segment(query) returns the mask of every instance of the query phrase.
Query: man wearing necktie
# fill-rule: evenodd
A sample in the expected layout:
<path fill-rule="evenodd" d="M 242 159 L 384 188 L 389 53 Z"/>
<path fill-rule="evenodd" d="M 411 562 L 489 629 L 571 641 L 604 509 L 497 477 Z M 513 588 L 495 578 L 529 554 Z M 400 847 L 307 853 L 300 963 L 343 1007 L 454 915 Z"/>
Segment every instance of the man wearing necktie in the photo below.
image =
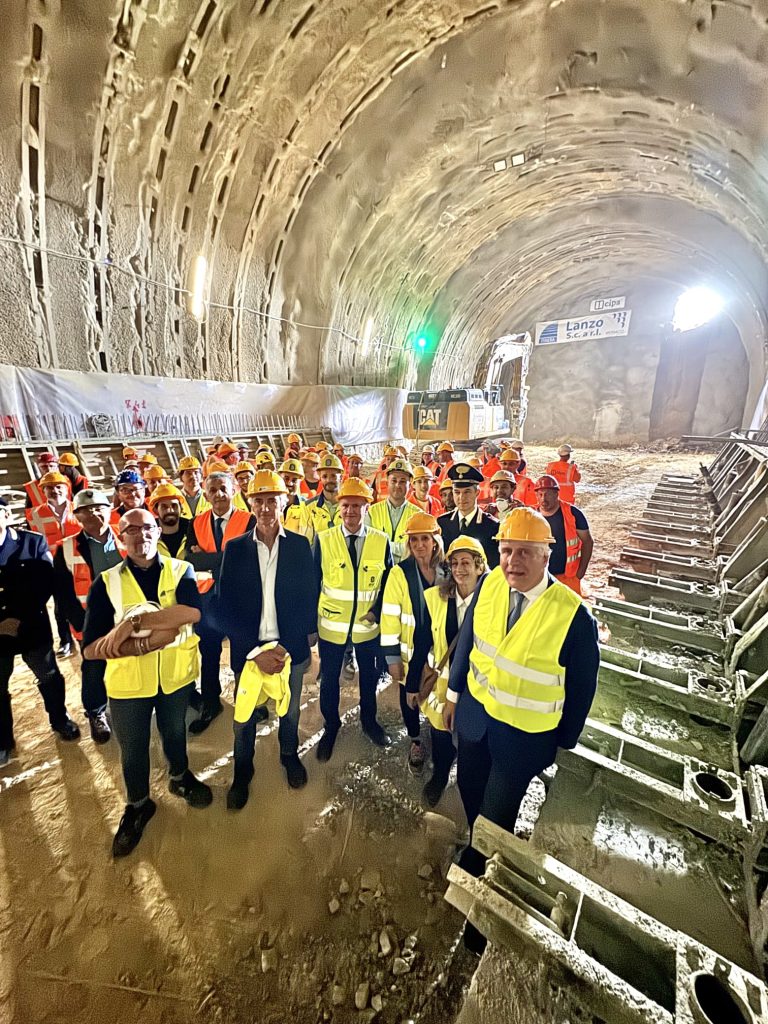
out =
<path fill-rule="evenodd" d="M 482 544 L 489 567 L 493 568 L 499 565 L 499 550 L 495 539 L 499 526 L 498 520 L 481 510 L 477 504 L 480 485 L 485 481 L 479 469 L 464 463 L 459 462 L 451 465 L 446 474 L 452 483 L 453 497 L 456 507 L 455 511 L 441 515 L 438 519 L 446 549 L 458 536 L 472 536 Z"/>
<path fill-rule="evenodd" d="M 451 667 L 444 716 L 445 727 L 456 730 L 458 738 L 458 784 L 470 828 L 480 814 L 512 833 L 529 781 L 554 762 L 558 747 L 570 749 L 576 745 L 595 695 L 599 662 L 596 622 L 578 596 L 546 571 L 553 537 L 545 517 L 528 507 L 511 510 L 497 531 L 500 563 L 479 585 L 462 626 Z M 486 859 L 470 845 L 461 856 L 460 865 L 474 876 L 482 875 Z M 484 943 L 479 933 L 467 924 L 464 942 L 478 952 Z"/>
<path fill-rule="evenodd" d="M 384 587 L 393 562 L 389 539 L 385 534 L 365 524 L 364 513 L 373 498 L 372 491 L 364 481 L 349 477 L 341 486 L 339 493 L 339 512 L 341 524 L 318 533 L 315 549 L 315 563 L 320 593 L 318 608 L 319 651 L 321 666 L 320 704 L 326 728 L 317 747 L 317 757 L 322 762 L 330 759 L 341 723 L 339 712 L 339 680 L 346 648 L 349 643 L 353 645 L 359 670 L 360 718 L 363 731 L 377 746 L 388 746 L 390 739 L 376 719 L 376 689 L 381 674 L 380 619 Z"/>
<path fill-rule="evenodd" d="M 223 641 L 225 637 L 215 618 L 214 590 L 218 577 L 225 547 L 228 541 L 253 529 L 256 521 L 251 514 L 233 507 L 234 481 L 230 472 L 214 471 L 209 474 L 205 483 L 205 496 L 210 507 L 192 520 L 192 544 L 185 556 L 195 569 L 198 587 L 202 598 L 202 617 L 196 628 L 200 639 L 201 671 L 201 697 L 196 701 L 200 708 L 199 717 L 190 723 L 189 730 L 192 734 L 201 734 L 222 711 L 221 699 L 220 666 Z"/>

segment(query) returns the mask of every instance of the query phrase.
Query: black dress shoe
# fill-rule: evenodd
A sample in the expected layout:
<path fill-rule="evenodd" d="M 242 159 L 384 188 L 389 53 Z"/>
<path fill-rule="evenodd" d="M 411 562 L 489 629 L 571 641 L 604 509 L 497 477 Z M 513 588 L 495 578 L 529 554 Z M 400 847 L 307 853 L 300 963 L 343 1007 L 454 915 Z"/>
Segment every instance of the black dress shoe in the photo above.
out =
<path fill-rule="evenodd" d="M 91 737 L 96 744 L 103 744 L 109 741 L 111 737 L 111 730 L 107 716 L 105 711 L 89 715 L 88 719 Z"/>
<path fill-rule="evenodd" d="M 66 713 L 64 718 L 51 723 L 51 727 L 64 741 L 72 741 L 80 738 L 80 730 L 76 723 Z"/>
<path fill-rule="evenodd" d="M 433 808 L 439 803 L 447 783 L 441 779 L 437 778 L 433 775 L 427 782 L 423 788 L 422 795 L 429 807 Z"/>
<path fill-rule="evenodd" d="M 330 729 L 326 728 L 318 743 L 316 753 L 317 759 L 321 762 L 325 762 L 329 761 L 332 755 L 338 732 L 338 729 Z"/>
<path fill-rule="evenodd" d="M 368 725 L 363 725 L 363 733 L 376 745 L 383 748 L 388 747 L 391 743 L 391 739 L 378 722 L 374 721 Z"/>
<path fill-rule="evenodd" d="M 169 791 L 174 795 L 182 797 L 192 808 L 204 808 L 212 802 L 212 791 L 208 786 L 196 778 L 188 769 L 180 780 L 170 779 L 169 784 Z"/>
<path fill-rule="evenodd" d="M 202 733 L 208 728 L 215 718 L 221 714 L 223 709 L 220 703 L 214 707 L 212 706 L 204 706 L 200 713 L 199 717 L 191 722 L 189 726 L 189 731 L 191 734 L 198 735 Z"/>
<path fill-rule="evenodd" d="M 116 858 L 122 857 L 131 853 L 139 843 L 146 825 L 156 812 L 156 805 L 153 800 L 148 799 L 139 807 L 128 805 L 121 819 L 112 843 L 112 855 Z"/>
<path fill-rule="evenodd" d="M 248 801 L 249 795 L 249 786 L 247 782 L 234 781 L 228 792 L 226 802 L 227 808 L 231 810 L 242 810 Z"/>
<path fill-rule="evenodd" d="M 280 760 L 286 771 L 287 779 L 290 788 L 295 789 L 299 789 L 306 785 L 307 781 L 307 773 L 305 768 L 297 754 L 292 755 L 281 755 Z"/>

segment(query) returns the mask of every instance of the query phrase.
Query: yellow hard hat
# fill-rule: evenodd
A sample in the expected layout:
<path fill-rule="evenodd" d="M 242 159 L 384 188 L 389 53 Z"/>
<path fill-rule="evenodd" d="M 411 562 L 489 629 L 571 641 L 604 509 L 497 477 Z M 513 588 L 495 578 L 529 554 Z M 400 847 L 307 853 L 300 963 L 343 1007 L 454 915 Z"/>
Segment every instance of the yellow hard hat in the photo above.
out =
<path fill-rule="evenodd" d="M 145 452 L 139 456 L 138 461 L 143 462 L 154 465 L 158 462 L 156 456 L 149 452 Z"/>
<path fill-rule="evenodd" d="M 498 540 L 554 544 L 555 540 L 545 516 L 529 507 L 516 508 L 509 512 L 501 524 L 498 532 L 493 539 Z"/>
<path fill-rule="evenodd" d="M 43 487 L 46 486 L 51 486 L 59 484 L 63 484 L 68 485 L 69 482 L 66 476 L 65 476 L 59 472 L 53 471 L 45 474 L 39 479 L 39 485 Z"/>
<path fill-rule="evenodd" d="M 334 470 L 339 472 L 343 472 L 343 465 L 340 459 L 335 454 L 327 453 L 322 456 L 318 467 L 319 471 L 328 470 Z"/>
<path fill-rule="evenodd" d="M 151 509 L 158 502 L 162 500 L 170 500 L 174 499 L 178 501 L 181 506 L 184 499 L 182 494 L 172 483 L 162 483 L 157 486 L 152 494 L 149 496 L 148 503 Z"/>
<path fill-rule="evenodd" d="M 348 464 L 354 461 L 358 462 L 362 464 L 364 461 L 363 457 L 358 453 L 353 453 L 348 456 Z"/>
<path fill-rule="evenodd" d="M 138 459 L 138 452 L 136 448 L 128 446 L 122 448 L 122 457 L 125 459 Z"/>
<path fill-rule="evenodd" d="M 413 479 L 424 479 L 433 480 L 434 476 L 432 472 L 429 468 L 422 465 L 417 465 L 413 471 Z"/>
<path fill-rule="evenodd" d="M 387 468 L 387 475 L 396 472 L 404 473 L 413 478 L 414 473 L 413 468 L 407 460 L 400 458 L 396 458 Z"/>
<path fill-rule="evenodd" d="M 287 440 L 288 444 L 301 444 L 301 437 L 296 433 L 292 433 L 287 436 Z"/>
<path fill-rule="evenodd" d="M 255 456 L 254 461 L 258 469 L 276 469 L 276 461 L 272 451 L 263 451 Z"/>
<path fill-rule="evenodd" d="M 271 446 L 265 443 L 260 443 L 256 450 L 256 454 L 263 452 L 268 452 L 274 454 L 273 450 Z"/>
<path fill-rule="evenodd" d="M 167 477 L 167 473 L 160 465 L 152 464 L 145 471 L 143 475 L 144 480 L 160 480 Z"/>
<path fill-rule="evenodd" d="M 65 452 L 59 458 L 59 464 L 65 466 L 70 466 L 75 467 L 79 465 L 78 459 L 73 453 Z"/>
<path fill-rule="evenodd" d="M 449 546 L 446 552 L 446 558 L 448 559 L 453 555 L 460 551 L 467 551 L 482 558 L 487 561 L 485 552 L 480 541 L 474 537 L 466 535 L 461 535 L 454 540 Z"/>
<path fill-rule="evenodd" d="M 308 462 L 313 464 L 318 465 L 320 461 L 320 456 L 316 452 L 312 451 L 306 451 L 301 457 L 302 462 Z"/>
<path fill-rule="evenodd" d="M 449 452 L 453 453 L 455 450 L 453 445 L 450 442 L 446 441 L 440 444 L 437 449 L 437 452 Z"/>
<path fill-rule="evenodd" d="M 471 456 L 466 459 L 466 463 L 471 466 L 475 468 L 480 468 L 482 464 L 480 460 L 477 456 Z"/>
<path fill-rule="evenodd" d="M 335 452 L 338 452 L 340 450 L 343 454 L 344 452 L 344 446 L 340 443 L 338 442 L 333 445 L 333 449 L 331 449 Z"/>
<path fill-rule="evenodd" d="M 519 454 L 514 448 L 508 448 L 502 452 L 499 458 L 500 463 L 514 462 L 517 463 L 521 461 Z"/>
<path fill-rule="evenodd" d="M 224 473 L 229 474 L 231 471 L 229 466 L 223 461 L 214 459 L 207 464 L 207 475 L 211 475 L 213 473 Z"/>
<path fill-rule="evenodd" d="M 439 484 L 439 491 L 445 490 L 452 489 L 453 483 L 451 479 L 446 476 L 441 481 Z"/>
<path fill-rule="evenodd" d="M 320 441 L 315 444 L 316 451 L 321 452 L 328 451 L 329 447 L 328 443 L 324 441 Z"/>
<path fill-rule="evenodd" d="M 285 482 L 276 472 L 266 469 L 260 469 L 255 472 L 253 479 L 248 484 L 247 497 L 263 494 L 288 494 Z"/>
<path fill-rule="evenodd" d="M 405 528 L 406 535 L 430 534 L 439 535 L 442 531 L 435 517 L 427 513 L 420 512 L 413 515 L 409 520 Z"/>
<path fill-rule="evenodd" d="M 363 499 L 370 504 L 373 500 L 373 492 L 366 482 L 358 478 L 349 477 L 344 481 L 339 489 L 338 499 L 354 497 Z"/>
<path fill-rule="evenodd" d="M 303 479 L 305 475 L 301 461 L 295 458 L 287 459 L 279 466 L 279 472 L 292 474 Z"/>
<path fill-rule="evenodd" d="M 499 482 L 508 482 L 514 487 L 516 483 L 514 476 L 511 472 L 504 470 L 498 470 L 491 478 L 489 482 L 491 484 Z"/>
<path fill-rule="evenodd" d="M 386 445 L 384 451 L 384 457 L 388 457 L 391 456 L 395 457 L 399 454 L 397 449 L 390 445 Z"/>
<path fill-rule="evenodd" d="M 254 467 L 252 463 L 244 460 L 245 461 L 238 462 L 233 471 L 234 476 L 236 477 L 240 474 L 245 472 L 252 473 L 255 471 Z"/>
<path fill-rule="evenodd" d="M 200 461 L 194 456 L 187 455 L 183 457 L 179 460 L 178 467 L 179 472 L 187 470 L 196 470 L 201 469 Z"/>

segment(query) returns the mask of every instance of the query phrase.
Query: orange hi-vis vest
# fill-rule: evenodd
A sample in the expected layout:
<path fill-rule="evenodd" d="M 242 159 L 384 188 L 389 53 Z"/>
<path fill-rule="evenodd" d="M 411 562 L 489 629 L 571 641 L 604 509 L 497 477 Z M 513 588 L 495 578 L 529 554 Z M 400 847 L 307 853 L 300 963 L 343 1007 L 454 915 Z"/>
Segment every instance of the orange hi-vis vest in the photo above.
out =
<path fill-rule="evenodd" d="M 574 504 L 575 496 L 575 484 L 581 481 L 581 475 L 577 465 L 571 462 L 560 459 L 547 464 L 545 473 L 554 476 L 559 483 L 560 499 L 570 504 Z"/>
<path fill-rule="evenodd" d="M 575 577 L 580 563 L 582 546 L 582 540 L 578 537 L 573 507 L 570 503 L 560 500 L 560 507 L 562 511 L 565 531 L 566 555 L 566 562 L 564 576 L 570 578 Z"/>
<path fill-rule="evenodd" d="M 387 467 L 376 471 L 371 478 L 369 483 L 374 493 L 374 498 L 376 501 L 388 498 L 388 481 L 387 477 L 388 471 L 388 465 Z"/>
<path fill-rule="evenodd" d="M 33 507 L 36 507 L 45 503 L 46 500 L 39 485 L 38 481 L 34 480 L 24 484 L 24 489 Z M 27 511 L 27 518 L 29 518 L 29 508 Z"/>
<path fill-rule="evenodd" d="M 79 552 L 76 541 L 79 534 L 74 534 L 65 537 L 62 543 L 62 551 L 65 563 L 73 578 L 75 594 L 81 605 L 85 609 L 89 590 L 93 580 L 92 572 L 87 562 Z M 117 549 L 124 559 L 126 551 L 122 544 L 115 529 L 110 527 L 114 536 Z M 82 633 L 71 628 L 76 640 L 82 640 Z"/>
<path fill-rule="evenodd" d="M 209 509 L 194 518 L 192 522 L 197 546 L 203 551 L 209 553 L 216 553 L 216 548 L 212 524 L 213 510 Z M 251 517 L 250 513 L 234 508 L 225 527 L 222 540 L 222 551 L 230 539 L 244 534 L 248 530 Z M 213 577 L 208 579 L 198 580 L 198 589 L 201 594 L 210 590 L 214 585 Z"/>
<path fill-rule="evenodd" d="M 538 501 L 533 480 L 521 473 L 514 473 L 516 485 L 513 494 L 514 498 L 529 507 L 538 508 Z"/>
<path fill-rule="evenodd" d="M 423 502 L 418 499 L 413 491 L 414 490 L 410 490 L 407 497 L 407 501 L 415 505 L 422 510 L 435 517 L 442 515 L 445 511 L 444 507 L 441 501 L 428 492 L 427 499 Z"/>
<path fill-rule="evenodd" d="M 29 522 L 32 530 L 44 536 L 52 556 L 56 552 L 63 539 L 81 531 L 81 525 L 75 518 L 73 514 L 71 504 L 68 504 L 68 508 L 61 523 L 48 503 L 44 503 L 30 510 Z"/>

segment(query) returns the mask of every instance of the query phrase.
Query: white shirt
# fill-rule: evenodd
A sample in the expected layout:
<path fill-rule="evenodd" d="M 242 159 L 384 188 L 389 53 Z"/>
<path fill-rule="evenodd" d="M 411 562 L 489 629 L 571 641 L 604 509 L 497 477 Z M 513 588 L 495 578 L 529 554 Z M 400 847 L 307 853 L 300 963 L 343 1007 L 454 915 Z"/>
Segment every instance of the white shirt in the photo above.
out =
<path fill-rule="evenodd" d="M 455 596 L 457 618 L 458 628 L 460 629 L 463 623 L 467 611 L 474 595 L 474 590 L 465 598 L 461 598 L 457 592 Z"/>
<path fill-rule="evenodd" d="M 262 605 L 259 629 L 259 639 L 262 643 L 279 639 L 279 631 L 275 592 L 276 577 L 280 538 L 287 536 L 281 524 L 277 536 L 270 549 L 264 542 L 259 539 L 254 528 L 253 537 L 256 544 L 262 588 Z"/>
<path fill-rule="evenodd" d="M 359 531 L 353 535 L 346 527 L 343 523 L 341 525 L 342 533 L 345 539 L 345 544 L 347 541 L 347 537 L 354 536 L 357 538 L 355 543 L 358 562 L 362 552 L 362 545 L 367 529 L 365 523 L 362 524 Z"/>

